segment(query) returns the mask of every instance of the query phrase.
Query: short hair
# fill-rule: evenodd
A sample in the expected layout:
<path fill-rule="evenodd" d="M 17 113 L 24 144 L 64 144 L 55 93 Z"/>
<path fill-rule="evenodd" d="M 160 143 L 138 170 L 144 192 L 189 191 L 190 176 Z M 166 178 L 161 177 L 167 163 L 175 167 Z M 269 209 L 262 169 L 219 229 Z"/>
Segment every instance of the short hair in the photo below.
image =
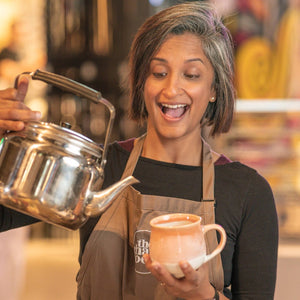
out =
<path fill-rule="evenodd" d="M 209 102 L 207 109 L 201 121 L 202 126 L 206 125 L 211 127 L 210 136 L 229 131 L 233 117 L 235 97 L 234 78 L 234 65 L 233 44 L 231 34 L 215 11 L 211 5 L 198 1 L 196 2 L 187 2 L 169 7 L 148 18 L 142 26 L 138 30 L 133 41 L 129 56 L 130 70 L 130 101 L 129 114 L 130 118 L 141 123 L 147 119 L 148 113 L 146 109 L 144 98 L 144 88 L 146 79 L 149 75 L 150 63 L 152 58 L 159 50 L 163 43 L 169 35 L 178 35 L 188 32 L 197 35 L 201 40 L 204 53 L 212 65 L 214 72 L 213 86 L 216 96 L 215 102 Z"/>

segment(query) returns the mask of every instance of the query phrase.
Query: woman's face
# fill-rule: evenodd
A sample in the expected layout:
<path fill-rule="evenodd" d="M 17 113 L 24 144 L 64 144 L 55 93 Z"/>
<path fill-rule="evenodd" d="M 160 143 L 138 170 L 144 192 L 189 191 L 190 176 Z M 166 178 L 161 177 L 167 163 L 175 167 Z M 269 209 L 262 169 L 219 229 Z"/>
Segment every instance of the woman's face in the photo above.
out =
<path fill-rule="evenodd" d="M 215 100 L 215 93 L 212 89 L 213 75 L 214 75 L 213 68 L 203 51 L 200 38 L 193 34 L 189 33 L 185 33 L 181 35 L 170 35 L 168 39 L 163 43 L 160 49 L 150 62 L 150 69 L 149 74 L 145 82 L 144 95 L 145 102 L 148 113 L 148 121 L 147 128 L 148 132 L 153 131 L 162 138 L 179 138 L 187 135 L 200 137 L 201 131 L 200 122 L 209 102 Z"/>

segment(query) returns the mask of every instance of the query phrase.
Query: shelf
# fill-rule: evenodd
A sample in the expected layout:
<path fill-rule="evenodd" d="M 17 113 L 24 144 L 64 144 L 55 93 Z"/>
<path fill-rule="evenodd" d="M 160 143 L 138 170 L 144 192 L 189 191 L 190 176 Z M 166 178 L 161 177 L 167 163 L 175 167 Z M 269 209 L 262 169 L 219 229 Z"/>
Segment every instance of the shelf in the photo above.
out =
<path fill-rule="evenodd" d="M 246 99 L 238 99 L 236 103 L 236 112 L 241 113 L 274 113 L 279 112 L 277 113 L 284 112 L 300 112 L 300 99 L 293 99 Z"/>

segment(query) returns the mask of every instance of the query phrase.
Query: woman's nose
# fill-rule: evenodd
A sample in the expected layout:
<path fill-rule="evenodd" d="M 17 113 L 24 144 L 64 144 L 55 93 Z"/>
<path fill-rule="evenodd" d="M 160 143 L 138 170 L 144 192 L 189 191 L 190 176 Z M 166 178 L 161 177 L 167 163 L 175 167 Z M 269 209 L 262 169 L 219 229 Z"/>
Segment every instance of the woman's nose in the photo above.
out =
<path fill-rule="evenodd" d="M 163 91 L 166 97 L 171 98 L 181 93 L 182 91 L 180 80 L 178 77 L 179 76 L 169 76 L 165 81 L 164 89 Z"/>

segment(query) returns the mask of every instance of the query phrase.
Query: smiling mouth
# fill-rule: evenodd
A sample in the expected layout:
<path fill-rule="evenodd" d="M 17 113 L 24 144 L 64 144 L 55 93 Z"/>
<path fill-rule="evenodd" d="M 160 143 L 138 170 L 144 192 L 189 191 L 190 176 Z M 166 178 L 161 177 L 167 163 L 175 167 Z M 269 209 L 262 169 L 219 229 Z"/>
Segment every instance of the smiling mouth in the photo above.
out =
<path fill-rule="evenodd" d="M 188 109 L 189 107 L 189 105 L 185 104 L 159 104 L 160 108 L 163 114 L 171 118 L 179 118 L 183 116 Z"/>

